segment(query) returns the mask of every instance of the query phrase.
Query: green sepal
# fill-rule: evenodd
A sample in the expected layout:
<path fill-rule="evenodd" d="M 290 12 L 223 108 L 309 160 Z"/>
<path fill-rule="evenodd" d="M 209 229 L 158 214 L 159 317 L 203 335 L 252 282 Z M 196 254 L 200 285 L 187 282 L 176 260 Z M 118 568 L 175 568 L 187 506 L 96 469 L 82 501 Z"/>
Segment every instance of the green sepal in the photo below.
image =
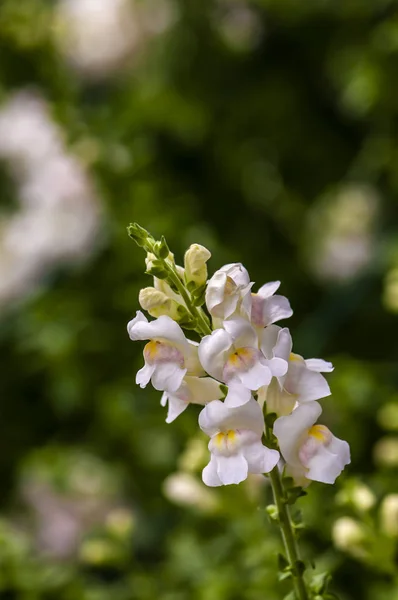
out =
<path fill-rule="evenodd" d="M 275 413 L 268 413 L 265 417 L 265 422 L 266 426 L 270 429 L 272 429 L 276 419 L 277 419 L 277 414 Z"/>
<path fill-rule="evenodd" d="M 228 386 L 224 385 L 225 384 L 220 384 L 220 390 L 223 395 L 224 395 L 224 399 L 227 396 L 228 392 Z"/>
<path fill-rule="evenodd" d="M 155 266 L 152 266 L 149 270 L 145 271 L 146 274 L 151 275 L 159 279 L 165 279 L 168 277 L 168 273 L 163 268 Z"/>
<path fill-rule="evenodd" d="M 289 504 L 294 504 L 297 500 L 297 499 L 306 495 L 307 495 L 307 493 L 302 487 L 298 486 L 296 486 L 286 489 L 286 503 Z"/>
<path fill-rule="evenodd" d="M 293 569 L 294 574 L 301 577 L 305 571 L 306 569 L 306 564 L 301 560 L 297 560 L 294 565 L 292 571 Z"/>
<path fill-rule="evenodd" d="M 168 245 L 164 236 L 162 235 L 160 241 L 155 242 L 154 246 L 153 247 L 153 251 L 156 256 L 161 259 L 166 259 L 169 255 L 170 251 Z"/>

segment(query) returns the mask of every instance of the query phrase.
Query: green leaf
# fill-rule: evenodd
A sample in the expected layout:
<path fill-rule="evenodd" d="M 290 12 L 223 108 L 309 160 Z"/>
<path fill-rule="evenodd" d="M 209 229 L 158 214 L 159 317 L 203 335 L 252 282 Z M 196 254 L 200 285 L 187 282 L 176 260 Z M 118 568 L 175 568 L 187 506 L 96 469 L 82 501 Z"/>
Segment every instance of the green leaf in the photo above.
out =
<path fill-rule="evenodd" d="M 310 590 L 317 594 L 323 594 L 327 589 L 328 584 L 330 580 L 331 576 L 328 572 L 324 572 L 314 576 L 313 577 L 310 583 Z"/>
<path fill-rule="evenodd" d="M 278 567 L 279 571 L 285 571 L 288 566 L 289 568 L 289 564 L 287 558 L 282 553 L 278 553 L 277 557 L 278 561 Z"/>
<path fill-rule="evenodd" d="M 275 413 L 270 413 L 266 415 L 265 419 L 265 423 L 268 428 L 272 429 L 274 424 L 277 417 L 277 414 Z"/>
<path fill-rule="evenodd" d="M 298 486 L 293 486 L 295 487 L 288 488 L 286 491 L 286 502 L 289 504 L 294 504 L 297 500 L 297 499 L 306 495 L 307 495 L 307 493 L 302 487 Z"/>
<path fill-rule="evenodd" d="M 166 259 L 169 255 L 170 251 L 168 245 L 164 236 L 162 234 L 161 239 L 161 241 L 157 243 L 159 244 L 158 249 L 158 256 L 163 259 Z"/>

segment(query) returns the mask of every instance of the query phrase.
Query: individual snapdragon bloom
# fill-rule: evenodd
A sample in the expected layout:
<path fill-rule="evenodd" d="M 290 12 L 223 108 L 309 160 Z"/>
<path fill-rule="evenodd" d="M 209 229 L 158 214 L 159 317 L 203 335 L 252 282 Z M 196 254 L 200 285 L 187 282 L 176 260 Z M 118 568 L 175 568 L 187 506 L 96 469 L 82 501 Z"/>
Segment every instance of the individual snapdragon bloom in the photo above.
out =
<path fill-rule="evenodd" d="M 321 359 L 305 359 L 299 355 L 292 353 L 292 340 L 289 329 L 271 325 L 260 331 L 261 349 L 265 357 L 270 360 L 277 357 L 286 361 L 288 366 L 287 370 L 283 375 L 273 379 L 268 387 L 263 387 L 259 392 L 259 399 L 260 405 L 267 401 L 267 412 L 274 412 L 281 416 L 289 414 L 297 403 L 308 402 L 326 397 L 331 394 L 330 388 L 325 378 L 321 373 L 333 371 L 333 365 Z"/>
<path fill-rule="evenodd" d="M 211 453 L 210 463 L 204 468 L 202 475 L 204 483 L 209 486 L 216 486 L 232 484 L 237 484 L 246 479 L 249 473 L 259 474 L 268 472 L 273 469 L 278 462 L 280 456 L 278 451 L 267 448 L 262 444 L 261 439 L 264 428 L 264 420 L 261 409 L 256 400 L 252 399 L 243 406 L 236 408 L 230 408 L 224 403 L 218 400 L 209 403 L 201 412 L 199 418 L 199 424 L 202 430 L 211 438 L 208 447 Z"/>
<path fill-rule="evenodd" d="M 144 349 L 145 366 L 137 372 L 136 383 L 145 388 L 151 379 L 153 387 L 160 391 L 176 392 L 180 388 L 185 374 L 200 376 L 204 373 L 198 360 L 197 344 L 186 339 L 181 327 L 168 316 L 162 316 L 150 323 L 141 311 L 137 311 L 136 317 L 128 323 L 127 329 L 131 340 L 149 340 Z"/>
<path fill-rule="evenodd" d="M 199 346 L 199 359 L 206 372 L 214 378 L 227 384 L 229 389 L 225 402 L 230 407 L 239 406 L 249 401 L 251 397 L 251 391 L 255 391 L 270 383 L 272 376 L 283 376 L 287 369 L 287 363 L 284 359 L 277 357 L 272 357 L 268 360 L 258 348 L 259 339 L 255 330 L 248 321 L 240 316 L 224 322 L 224 329 L 217 329 L 210 335 L 204 337 Z"/>
<path fill-rule="evenodd" d="M 334 436 L 326 426 L 315 424 L 322 411 L 320 404 L 316 401 L 299 405 L 290 415 L 280 417 L 275 421 L 273 430 L 278 440 L 281 453 L 286 462 L 286 472 L 292 476 L 299 485 L 308 485 L 311 480 L 332 484 L 340 474 L 346 465 L 350 463 L 350 451 L 348 443 Z"/>
<path fill-rule="evenodd" d="M 281 281 L 277 281 L 267 283 L 260 288 L 257 293 L 251 293 L 251 322 L 256 327 L 263 328 L 275 322 L 292 316 L 293 312 L 286 297 L 279 295 L 275 295 L 275 293 L 281 285 Z"/>
<path fill-rule="evenodd" d="M 211 254 L 209 250 L 203 246 L 198 244 L 192 244 L 186 252 L 184 257 L 185 275 L 187 283 L 194 282 L 198 286 L 202 286 L 206 284 L 207 276 L 207 262 L 210 258 Z"/>
<path fill-rule="evenodd" d="M 214 318 L 223 320 L 228 318 L 241 308 L 244 313 L 249 314 L 251 301 L 250 290 L 252 285 L 247 270 L 239 263 L 233 263 L 224 266 L 214 274 L 208 282 L 206 292 L 206 305 L 209 312 Z"/>
<path fill-rule="evenodd" d="M 161 405 L 164 406 L 168 403 L 168 411 L 166 423 L 171 423 L 187 408 L 190 403 L 204 405 L 212 401 L 222 398 L 224 394 L 222 390 L 219 382 L 209 377 L 205 377 L 185 376 L 179 389 L 174 392 L 164 392 L 161 399 Z"/>

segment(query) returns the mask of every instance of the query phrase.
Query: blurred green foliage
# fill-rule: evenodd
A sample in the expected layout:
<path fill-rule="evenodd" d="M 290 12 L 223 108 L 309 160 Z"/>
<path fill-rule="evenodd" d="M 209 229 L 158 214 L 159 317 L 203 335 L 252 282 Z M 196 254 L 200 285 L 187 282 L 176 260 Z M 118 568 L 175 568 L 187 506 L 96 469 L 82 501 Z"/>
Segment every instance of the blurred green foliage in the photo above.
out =
<path fill-rule="evenodd" d="M 396 506 L 385 498 L 397 492 L 398 448 L 397 426 L 398 244 L 397 231 L 398 7 L 392 0 L 201 0 L 163 1 L 171 16 L 164 30 L 146 35 L 118 69 L 96 78 L 78 70 L 65 56 L 57 3 L 46 0 L 1 0 L 0 5 L 0 101 L 7 102 L 19 90 L 34 89 L 45 98 L 66 139 L 68 151 L 79 159 L 94 181 L 104 218 L 96 247 L 85 261 L 49 270 L 29 294 L 3 306 L 0 328 L 1 382 L 0 457 L 2 519 L 0 523 L 0 600 L 239 600 L 280 600 L 290 587 L 277 581 L 278 533 L 268 521 L 264 509 L 270 489 L 256 479 L 238 487 L 204 491 L 199 481 L 206 441 L 198 435 L 196 407 L 192 407 L 171 425 L 165 425 L 158 392 L 136 388 L 134 380 L 142 359 L 139 346 L 129 342 L 124 326 L 135 313 L 139 289 L 149 283 L 144 273 L 144 256 L 125 234 L 128 222 L 137 221 L 156 235 L 164 234 L 180 263 L 186 246 L 195 241 L 211 249 L 210 271 L 231 261 L 242 261 L 258 284 L 278 278 L 295 311 L 290 323 L 297 353 L 333 360 L 336 368 L 330 379 L 334 397 L 323 402 L 325 422 L 352 446 L 352 464 L 334 488 L 314 483 L 299 504 L 308 527 L 302 537 L 305 558 L 315 558 L 317 570 L 334 570 L 333 589 L 342 600 L 398 600 Z M 9 164 L 0 161 L 0 204 L 4 216 L 18 211 L 18 189 Z M 167 480 L 171 473 L 184 473 L 184 494 Z M 359 500 L 352 490 L 366 484 L 368 501 Z M 158 4 L 148 3 L 146 21 L 156 18 Z"/>

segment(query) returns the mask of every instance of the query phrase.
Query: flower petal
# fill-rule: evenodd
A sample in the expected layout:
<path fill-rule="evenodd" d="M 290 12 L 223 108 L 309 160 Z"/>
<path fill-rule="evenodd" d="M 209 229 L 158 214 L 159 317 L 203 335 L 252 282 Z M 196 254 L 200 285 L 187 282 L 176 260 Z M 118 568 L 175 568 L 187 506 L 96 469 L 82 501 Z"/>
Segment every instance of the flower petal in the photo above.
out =
<path fill-rule="evenodd" d="M 155 369 L 152 375 L 151 381 L 154 388 L 159 391 L 176 392 L 181 385 L 183 379 L 187 371 L 186 369 L 182 369 L 178 364 L 171 362 L 165 362 L 163 363 L 155 363 Z"/>
<path fill-rule="evenodd" d="M 242 448 L 242 453 L 248 462 L 249 472 L 257 474 L 266 473 L 270 472 L 276 465 L 281 457 L 277 450 L 270 449 L 262 444 L 260 439 Z"/>
<path fill-rule="evenodd" d="M 309 359 L 305 360 L 305 361 L 307 368 L 313 371 L 320 372 L 331 372 L 335 369 L 334 368 L 333 364 L 322 359 L 318 359 L 314 358 L 313 359 Z"/>
<path fill-rule="evenodd" d="M 276 295 L 269 298 L 264 301 L 262 315 L 262 322 L 264 326 L 270 325 L 271 324 L 282 319 L 288 318 L 293 315 L 293 311 L 287 298 L 283 296 Z"/>
<path fill-rule="evenodd" d="M 271 297 L 277 291 L 281 284 L 281 282 L 279 281 L 275 281 L 273 282 L 269 282 L 260 287 L 260 288 L 257 293 L 257 295 L 258 295 L 265 299 Z"/>
<path fill-rule="evenodd" d="M 288 392 L 294 394 L 298 402 L 308 402 L 326 397 L 331 394 L 330 388 L 324 376 L 317 372 L 307 368 L 305 362 L 297 361 L 290 361 L 287 375 L 285 381 L 285 387 Z"/>
<path fill-rule="evenodd" d="M 245 347 L 258 348 L 258 339 L 257 334 L 251 324 L 245 319 L 241 317 L 236 317 L 229 320 L 224 321 L 224 328 L 230 335 L 236 348 Z"/>
<path fill-rule="evenodd" d="M 225 456 L 218 455 L 216 458 L 217 464 L 217 474 L 223 485 L 238 484 L 247 478 L 248 472 L 248 463 L 242 454 L 235 454 L 237 455 Z"/>
<path fill-rule="evenodd" d="M 170 423 L 174 421 L 181 413 L 185 411 L 189 404 L 187 401 L 180 398 L 177 395 L 168 393 L 167 395 L 168 407 L 168 413 L 166 419 L 166 423 Z"/>
<path fill-rule="evenodd" d="M 128 330 L 130 339 L 134 341 L 139 340 L 166 340 L 187 348 L 188 343 L 180 326 L 169 317 L 164 315 L 150 322 L 147 321 L 143 314 L 137 311 L 137 317 L 128 323 Z"/>
<path fill-rule="evenodd" d="M 320 446 L 316 454 L 308 461 L 307 466 L 308 470 L 306 477 L 312 480 L 330 484 L 333 484 L 346 465 L 350 463 L 350 450 L 347 442 L 333 436 L 332 442 L 327 446 Z"/>
<path fill-rule="evenodd" d="M 201 405 L 204 405 L 212 401 L 217 400 L 223 397 L 223 393 L 220 386 L 220 383 L 210 377 L 196 377 L 186 376 L 184 379 L 189 391 L 189 402 Z"/>
<path fill-rule="evenodd" d="M 298 454 L 301 436 L 316 422 L 322 411 L 320 404 L 316 401 L 300 405 L 289 415 L 280 417 L 274 422 L 274 433 L 278 440 L 281 453 L 286 462 L 294 467 L 295 465 L 300 466 L 301 463 Z"/>
<path fill-rule="evenodd" d="M 204 483 L 208 486 L 212 487 L 216 487 L 222 485 L 222 483 L 217 473 L 217 461 L 215 457 L 211 454 L 211 459 L 207 466 L 203 469 L 202 474 L 202 479 Z"/>
<path fill-rule="evenodd" d="M 234 379 L 229 382 L 228 388 L 228 392 L 224 402 L 226 406 L 230 408 L 234 408 L 239 407 L 249 402 L 252 397 L 251 392 L 248 388 L 241 383 L 238 379 Z"/>
<path fill-rule="evenodd" d="M 145 363 L 144 367 L 143 367 L 137 372 L 136 379 L 136 384 L 141 386 L 140 387 L 144 389 L 149 382 L 156 368 L 156 365 L 154 364 L 151 365 L 147 363 Z"/>
<path fill-rule="evenodd" d="M 221 431 L 226 431 L 240 429 L 247 429 L 255 432 L 258 436 L 262 435 L 264 428 L 264 419 L 260 405 L 253 399 L 241 406 L 232 409 L 219 400 L 215 400 L 206 405 L 199 415 L 199 426 L 205 433 L 211 437 Z"/>
<path fill-rule="evenodd" d="M 200 362 L 207 373 L 217 379 L 222 380 L 222 373 L 225 362 L 226 355 L 230 350 L 232 346 L 232 337 L 223 329 L 216 329 L 212 334 L 204 337 L 200 343 L 198 349 Z"/>
<path fill-rule="evenodd" d="M 263 363 L 260 361 L 256 361 L 248 370 L 237 373 L 236 376 L 247 389 L 255 391 L 261 387 L 269 384 L 272 378 L 272 373 L 268 365 Z"/>

